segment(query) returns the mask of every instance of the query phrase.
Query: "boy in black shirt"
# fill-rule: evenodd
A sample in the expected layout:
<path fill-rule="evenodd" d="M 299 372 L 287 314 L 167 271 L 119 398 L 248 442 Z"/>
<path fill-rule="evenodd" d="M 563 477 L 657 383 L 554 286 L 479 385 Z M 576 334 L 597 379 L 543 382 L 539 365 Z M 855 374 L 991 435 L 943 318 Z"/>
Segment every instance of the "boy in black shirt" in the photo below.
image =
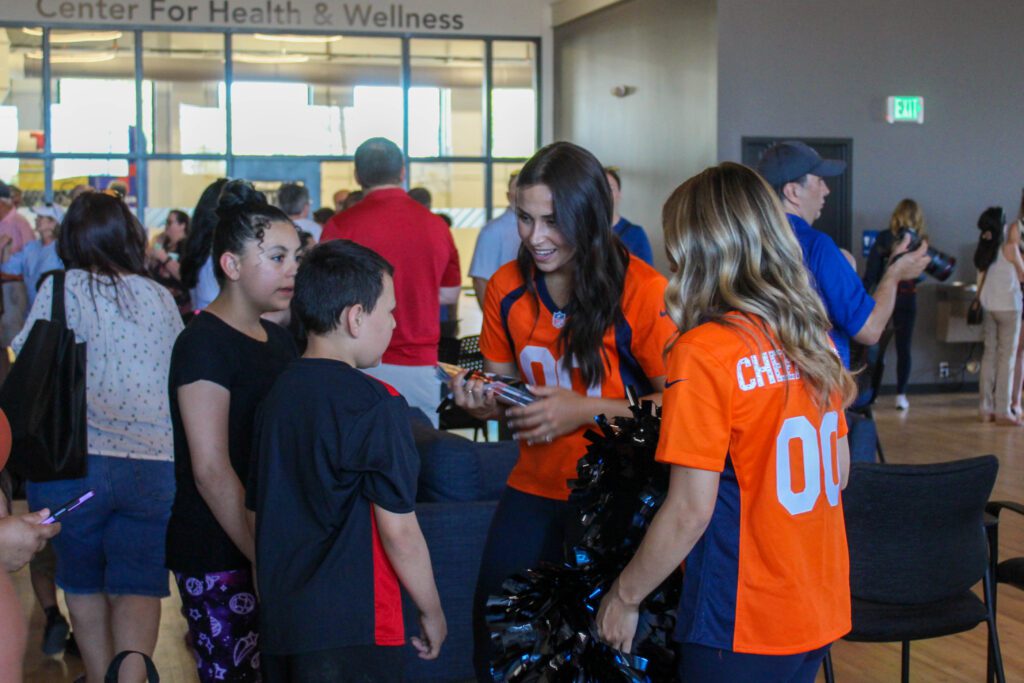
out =
<path fill-rule="evenodd" d="M 421 658 L 436 659 L 446 634 L 446 624 L 435 585 L 428 550 L 414 512 L 418 459 L 408 424 L 407 404 L 393 389 L 356 369 L 375 366 L 391 340 L 395 301 L 391 266 L 373 251 L 341 239 L 317 246 L 305 257 L 296 278 L 293 310 L 309 334 L 307 352 L 282 372 L 257 414 L 255 458 L 247 494 L 248 506 L 256 512 L 256 567 L 261 600 L 261 639 L 263 680 L 313 682 L 401 680 L 404 634 L 399 583 L 407 590 L 420 612 L 421 637 L 411 639 Z"/>

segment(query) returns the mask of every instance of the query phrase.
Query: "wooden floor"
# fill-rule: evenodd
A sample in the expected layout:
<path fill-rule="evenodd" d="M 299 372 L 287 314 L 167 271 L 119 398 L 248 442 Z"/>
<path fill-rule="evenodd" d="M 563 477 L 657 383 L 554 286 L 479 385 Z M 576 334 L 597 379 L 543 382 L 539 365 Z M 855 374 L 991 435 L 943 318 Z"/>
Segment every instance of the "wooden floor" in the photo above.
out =
<path fill-rule="evenodd" d="M 912 406 L 908 412 L 900 413 L 891 408 L 892 397 L 882 397 L 876 419 L 889 462 L 897 463 L 928 463 L 987 453 L 999 455 L 1001 467 L 993 498 L 1024 501 L 1024 429 L 982 424 L 976 420 L 976 397 L 966 394 L 911 396 Z M 915 643 L 912 649 L 911 677 L 914 682 L 984 681 L 986 660 L 985 629 L 980 627 L 966 634 Z M 900 646 L 840 642 L 833 647 L 837 681 L 844 683 L 870 683 L 899 680 Z M 43 624 L 41 612 L 34 605 L 26 569 L 14 576 L 26 612 L 31 614 L 30 646 L 26 658 L 26 680 L 41 683 L 71 682 L 81 671 L 76 658 L 44 659 L 38 650 Z M 195 682 L 192 660 L 183 643 L 185 627 L 176 595 L 165 600 L 156 661 L 164 683 Z M 1004 587 L 1001 591 L 999 625 L 1008 682 L 1024 682 L 1024 592 Z M 1024 519 L 1008 515 L 1001 529 L 1001 557 L 1024 556 Z"/>

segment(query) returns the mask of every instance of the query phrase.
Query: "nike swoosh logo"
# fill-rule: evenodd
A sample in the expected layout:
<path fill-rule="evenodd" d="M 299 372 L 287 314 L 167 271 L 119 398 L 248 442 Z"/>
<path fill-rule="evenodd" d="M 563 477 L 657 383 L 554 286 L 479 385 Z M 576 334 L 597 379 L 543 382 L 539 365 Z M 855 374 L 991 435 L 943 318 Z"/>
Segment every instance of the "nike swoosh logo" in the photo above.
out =
<path fill-rule="evenodd" d="M 667 389 L 673 385 L 678 383 L 687 381 L 687 379 L 683 378 L 685 379 L 678 379 L 670 381 L 666 381 L 665 384 L 665 389 Z"/>

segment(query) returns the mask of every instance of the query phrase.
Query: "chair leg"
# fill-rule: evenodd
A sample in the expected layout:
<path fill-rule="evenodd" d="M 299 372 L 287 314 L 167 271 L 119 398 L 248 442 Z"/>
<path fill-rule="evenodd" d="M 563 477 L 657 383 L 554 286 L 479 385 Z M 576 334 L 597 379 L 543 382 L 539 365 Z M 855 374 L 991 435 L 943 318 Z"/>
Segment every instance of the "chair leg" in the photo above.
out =
<path fill-rule="evenodd" d="M 879 437 L 876 434 L 876 447 L 878 462 L 882 464 L 886 464 L 886 460 L 883 448 Z"/>
<path fill-rule="evenodd" d="M 995 599 L 996 586 L 990 568 L 985 573 L 983 584 L 985 600 L 988 609 L 987 622 L 988 628 L 988 663 L 986 681 L 990 682 L 994 672 L 997 683 L 1005 683 L 1005 676 L 996 622 Z"/>
<path fill-rule="evenodd" d="M 910 655 L 910 641 L 902 641 L 901 662 L 901 683 L 909 683 L 910 679 L 909 677 Z"/>
<path fill-rule="evenodd" d="M 835 683 L 833 664 L 830 650 L 827 651 L 823 660 L 823 667 L 825 683 Z"/>

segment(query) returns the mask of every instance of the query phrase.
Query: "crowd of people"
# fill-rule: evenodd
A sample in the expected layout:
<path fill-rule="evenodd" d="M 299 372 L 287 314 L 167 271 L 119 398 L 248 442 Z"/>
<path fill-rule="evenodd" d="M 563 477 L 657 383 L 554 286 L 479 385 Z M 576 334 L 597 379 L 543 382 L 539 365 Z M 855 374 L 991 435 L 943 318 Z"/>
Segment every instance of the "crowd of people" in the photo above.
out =
<path fill-rule="evenodd" d="M 405 160 L 394 142 L 375 137 L 357 148 L 354 165 L 361 192 L 336 192 L 334 210 L 312 212 L 309 191 L 297 183 L 281 186 L 274 206 L 247 181 L 220 179 L 206 188 L 192 212 L 170 211 L 162 234 L 153 244 L 118 192 L 83 191 L 67 207 L 36 207 L 38 240 L 7 212 L 0 216 L 0 246 L 14 251 L 2 271 L 25 278 L 29 311 L 9 342 L 18 352 L 35 320 L 49 318 L 54 291 L 48 271 L 65 269 L 66 323 L 87 346 L 88 469 L 84 478 L 27 484 L 30 515 L 0 519 L 0 559 L 8 571 L 19 568 L 50 539 L 56 562 L 32 580 L 48 618 L 44 648 L 60 650 L 68 633 L 52 584 L 63 589 L 87 683 L 101 682 L 115 652 L 154 653 L 169 571 L 177 588 L 200 681 L 400 680 L 405 641 L 400 592 L 406 590 L 419 612 L 419 634 L 411 643 L 422 659 L 437 658 L 448 632 L 427 546 L 415 515 L 418 463 L 407 407 L 435 419 L 441 386 L 435 376 L 442 307 L 457 302 L 461 283 L 459 256 L 447 223 L 430 210 L 430 193 L 404 191 Z M 841 504 L 855 431 L 844 410 L 857 393 L 850 369 L 850 343 L 875 344 L 891 318 L 896 329 L 899 391 L 905 409 L 917 281 L 929 260 L 926 242 L 911 252 L 905 226 L 924 234 L 922 211 L 911 199 L 901 202 L 871 255 L 865 284 L 832 239 L 813 228 L 830 191 L 826 180 L 846 170 L 798 141 L 768 149 L 756 170 L 726 161 L 676 187 L 664 207 L 662 226 L 672 275 L 656 272 L 645 231 L 620 215 L 621 175 L 581 147 L 563 141 L 541 148 L 508 183 L 509 208 L 483 228 L 469 271 L 484 314 L 480 345 L 486 371 L 522 378 L 536 400 L 508 409 L 481 380 L 459 373 L 449 384 L 455 403 L 478 419 L 504 419 L 519 443 L 519 456 L 496 508 L 479 569 L 473 608 L 475 671 L 488 681 L 494 653 L 485 618 L 486 601 L 509 575 L 544 561 L 559 561 L 575 529 L 568 488 L 595 415 L 628 415 L 627 389 L 664 406 L 657 459 L 672 466 L 668 495 L 635 556 L 605 595 L 595 619 L 601 639 L 628 652 L 643 599 L 688 557 L 677 629 L 682 680 L 813 680 L 829 645 L 850 629 L 849 569 Z M 977 259 L 987 316 L 981 418 L 1020 422 L 1021 230 L 990 210 L 983 215 Z M 55 525 L 38 524 L 49 510 L 88 489 L 96 498 Z M 18 672 L 24 644 L 24 628 L 0 648 L 0 670 Z M 798 491 L 788 444 L 802 445 Z M 142 662 L 128 660 L 123 675 L 142 679 Z M 0 604 L 10 604 L 11 589 L 3 576 Z"/>

